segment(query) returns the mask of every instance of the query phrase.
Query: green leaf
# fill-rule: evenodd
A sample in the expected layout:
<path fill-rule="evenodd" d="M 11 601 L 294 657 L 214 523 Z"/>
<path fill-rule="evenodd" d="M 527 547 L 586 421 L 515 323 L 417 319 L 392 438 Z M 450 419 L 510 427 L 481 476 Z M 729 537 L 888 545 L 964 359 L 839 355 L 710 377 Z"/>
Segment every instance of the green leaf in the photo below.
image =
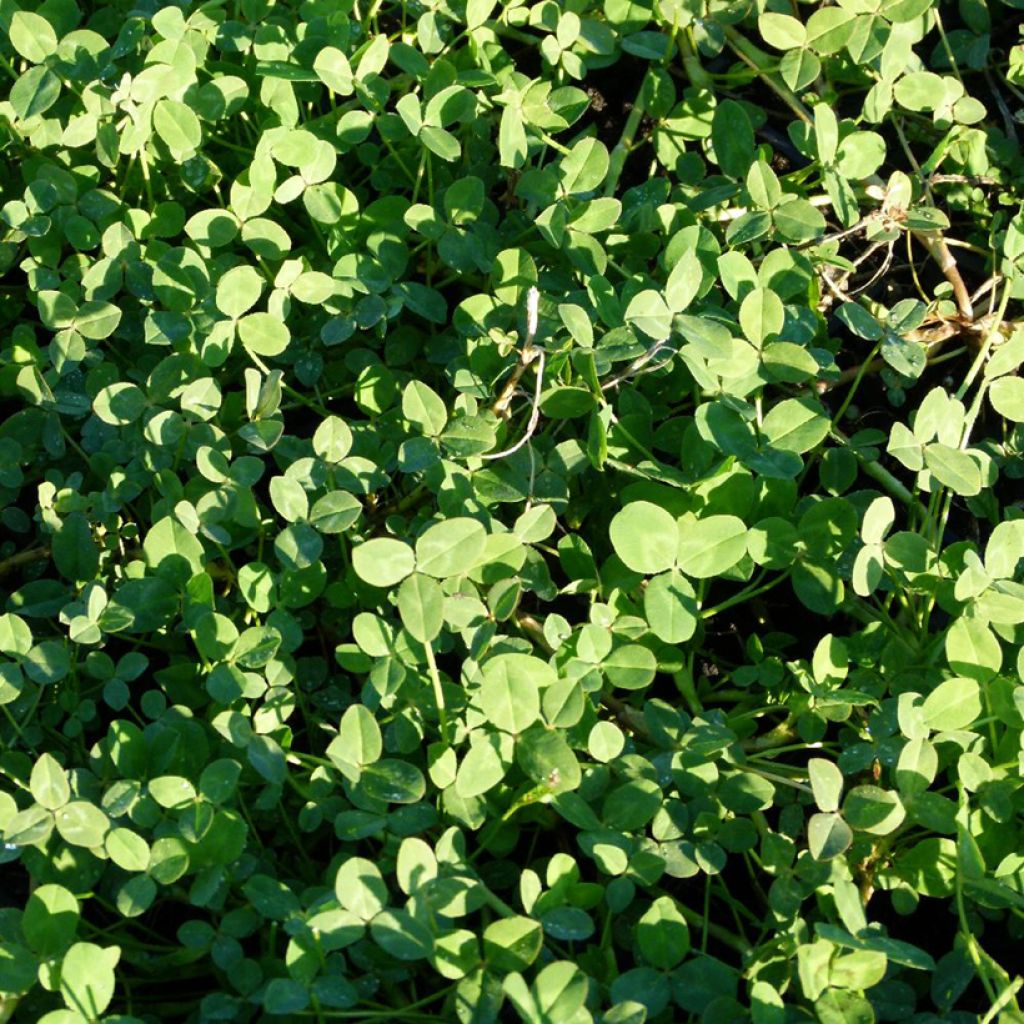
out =
<path fill-rule="evenodd" d="M 602 668 L 609 681 L 618 688 L 634 690 L 646 687 L 653 681 L 657 667 L 657 658 L 648 648 L 638 644 L 627 644 L 617 648 L 602 661 Z"/>
<path fill-rule="evenodd" d="M 471 31 L 482 26 L 489 20 L 495 6 L 495 0 L 468 0 L 466 7 L 466 20 L 467 28 Z"/>
<path fill-rule="evenodd" d="M 110 425 L 121 426 L 126 425 L 139 418 L 146 406 L 145 394 L 136 385 L 125 383 L 117 383 L 102 389 L 96 396 L 93 403 L 93 411 L 100 420 Z"/>
<path fill-rule="evenodd" d="M 684 517 L 678 522 L 677 533 L 678 537 L 677 558 L 679 569 L 686 575 L 701 579 L 717 576 L 729 570 L 747 553 L 747 528 L 741 519 L 728 515 L 714 515 L 696 521 Z"/>
<path fill-rule="evenodd" d="M 338 735 L 329 748 L 328 755 L 333 761 L 338 756 L 348 763 L 360 766 L 371 764 L 379 760 L 383 752 L 383 742 L 380 728 L 371 711 L 362 704 L 353 704 L 346 710 L 341 719 Z"/>
<path fill-rule="evenodd" d="M 663 340 L 668 337 L 671 327 L 672 313 L 661 294 L 652 290 L 646 290 L 639 293 L 630 301 L 625 313 L 625 318 L 627 322 L 648 337 L 657 340 Z"/>
<path fill-rule="evenodd" d="M 99 566 L 99 549 L 93 536 L 92 527 L 83 512 L 75 511 L 67 516 L 53 537 L 51 547 L 54 563 L 62 576 L 75 583 L 85 583 L 94 577 Z"/>
<path fill-rule="evenodd" d="M 703 282 L 703 268 L 696 251 L 688 250 L 683 253 L 672 269 L 666 282 L 665 297 L 667 308 L 673 314 L 682 312 L 689 307 L 698 294 Z M 666 336 L 666 332 L 659 335 L 659 339 Z"/>
<path fill-rule="evenodd" d="M 373 862 L 367 859 L 353 856 L 344 861 L 338 869 L 334 885 L 335 893 L 339 903 L 361 921 L 368 922 L 384 909 L 388 902 L 388 889 L 379 869 Z"/>
<path fill-rule="evenodd" d="M 95 300 L 84 302 L 74 315 L 74 329 L 84 337 L 91 340 L 102 340 L 108 338 L 117 328 L 121 321 L 122 311 L 112 304 Z"/>
<path fill-rule="evenodd" d="M 675 564 L 679 541 L 679 532 L 674 517 L 664 509 L 646 501 L 636 501 L 626 505 L 615 514 L 610 525 L 610 539 L 615 552 L 626 566 L 636 572 L 652 575 L 672 568 Z"/>
<path fill-rule="evenodd" d="M 33 797 L 40 806 L 55 811 L 67 804 L 71 796 L 71 791 L 66 772 L 50 754 L 44 753 L 37 760 L 33 767 L 30 779 L 30 787 Z"/>
<path fill-rule="evenodd" d="M 246 313 L 258 302 L 264 288 L 264 279 L 253 267 L 242 265 L 226 272 L 218 282 L 216 292 L 217 308 L 228 317 L 236 319 Z"/>
<path fill-rule="evenodd" d="M 318 78 L 334 92 L 342 96 L 351 95 L 354 89 L 353 74 L 348 58 L 343 51 L 331 46 L 321 49 L 314 61 L 313 68 Z"/>
<path fill-rule="evenodd" d="M 330 463 L 340 463 L 351 450 L 353 442 L 352 431 L 344 420 L 337 416 L 328 416 L 322 420 L 315 430 L 312 440 L 314 450 L 319 457 Z"/>
<path fill-rule="evenodd" d="M 204 550 L 201 542 L 176 520 L 168 515 L 156 522 L 147 534 L 143 544 L 143 552 L 147 565 L 161 575 L 170 575 L 179 580 L 183 580 L 203 570 Z"/>
<path fill-rule="evenodd" d="M 499 741 L 495 735 L 486 736 L 482 735 L 472 742 L 469 749 L 459 764 L 454 785 L 456 793 L 462 798 L 469 799 L 483 795 L 498 785 L 505 776 L 507 765 L 503 762 L 499 752 Z"/>
<path fill-rule="evenodd" d="M 762 433 L 774 449 L 802 454 L 817 446 L 827 436 L 831 423 L 818 402 L 805 398 L 788 398 L 773 406 L 764 418 Z"/>
<path fill-rule="evenodd" d="M 687 579 L 680 572 L 671 571 L 657 576 L 650 580 L 644 592 L 644 612 L 653 633 L 662 641 L 673 644 L 686 642 L 694 635 L 699 615 L 695 591 Z"/>
<path fill-rule="evenodd" d="M 938 731 L 947 731 L 967 728 L 981 713 L 980 685 L 976 679 L 956 677 L 942 682 L 926 697 L 923 708 L 924 718 L 929 728 Z"/>
<path fill-rule="evenodd" d="M 820 758 L 811 758 L 808 762 L 808 773 L 816 804 L 821 812 L 829 813 L 838 812 L 843 786 L 843 777 L 841 771 L 833 762 Z"/>
<path fill-rule="evenodd" d="M 46 67 L 40 65 L 28 69 L 19 77 L 10 90 L 9 100 L 16 116 L 21 120 L 28 120 L 44 113 L 52 107 L 59 97 L 61 89 L 60 79 Z"/>
<path fill-rule="evenodd" d="M 73 943 L 80 916 L 80 903 L 69 890 L 59 884 L 47 883 L 35 887 L 26 904 L 21 924 L 25 939 L 33 951 L 43 957 L 58 956 Z M 0 990 L 4 987 L 0 982 Z"/>
<path fill-rule="evenodd" d="M 116 982 L 114 970 L 120 959 L 121 949 L 117 946 L 101 947 L 91 942 L 78 942 L 71 946 L 65 954 L 60 966 L 60 993 L 67 1007 L 79 1013 L 89 1021 L 100 1017 L 108 1007 L 113 997 Z"/>
<path fill-rule="evenodd" d="M 749 117 L 743 107 L 734 100 L 728 99 L 718 104 L 715 110 L 712 122 L 711 136 L 716 160 L 723 174 L 741 180 L 745 178 L 750 167 L 754 160 L 754 136 Z"/>
<path fill-rule="evenodd" d="M 652 966 L 660 970 L 672 970 L 686 957 L 690 947 L 690 938 L 688 925 L 671 896 L 661 896 L 654 900 L 649 909 L 641 916 L 636 926 L 636 936 L 641 955 Z"/>
<path fill-rule="evenodd" d="M 499 973 L 525 970 L 534 962 L 540 953 L 543 942 L 543 933 L 539 922 L 520 916 L 510 916 L 493 922 L 486 927 L 482 935 L 485 961 L 489 969 Z"/>
<path fill-rule="evenodd" d="M 33 64 L 39 64 L 55 53 L 58 43 L 57 35 L 49 21 L 41 15 L 23 10 L 16 10 L 10 18 L 8 37 L 11 44 L 21 57 Z"/>
<path fill-rule="evenodd" d="M 483 667 L 483 681 L 480 692 L 480 705 L 489 722 L 499 729 L 512 734 L 522 733 L 540 717 L 540 688 L 553 682 L 553 672 L 546 664 L 533 657 L 524 655 L 506 655 L 488 660 Z"/>
<path fill-rule="evenodd" d="M 307 494 L 299 481 L 289 477 L 279 476 L 272 479 L 269 486 L 269 492 L 275 511 L 288 522 L 306 518 L 309 512 L 309 503 Z"/>
<path fill-rule="evenodd" d="M 886 835 L 892 832 L 901 824 L 905 817 L 905 811 L 899 797 L 896 793 L 871 785 L 862 785 L 851 788 L 843 802 L 843 817 L 853 829 L 877 835 Z"/>
<path fill-rule="evenodd" d="M 939 482 L 960 496 L 970 496 L 979 494 L 982 487 L 981 471 L 977 463 L 968 453 L 939 442 L 934 442 L 924 447 L 924 463 Z"/>
<path fill-rule="evenodd" d="M 764 41 L 774 48 L 783 51 L 795 49 L 804 45 L 806 38 L 806 31 L 802 22 L 791 15 L 771 12 L 766 12 L 758 17 L 758 27 Z"/>
<path fill-rule="evenodd" d="M 1007 376 L 992 381 L 988 389 L 988 397 L 994 409 L 1000 415 L 1013 422 L 1024 422 L 1024 379 L 1016 376 Z"/>
<path fill-rule="evenodd" d="M 396 911 L 387 910 L 376 916 L 370 924 L 371 935 L 375 942 L 393 957 L 403 961 L 414 961 L 424 959 L 431 955 L 434 945 L 430 929 L 401 909 Z"/>
<path fill-rule="evenodd" d="M 280 355 L 288 348 L 290 340 L 290 332 L 287 326 L 269 313 L 251 313 L 241 318 L 237 324 L 239 338 L 245 348 L 254 355 L 272 357 Z"/>
<path fill-rule="evenodd" d="M 579 194 L 591 192 L 603 183 L 609 170 L 610 160 L 607 149 L 603 143 L 593 137 L 583 139 L 576 143 L 567 155 L 563 156 L 559 164 L 559 175 L 561 187 L 566 194 Z"/>
<path fill-rule="evenodd" d="M 110 827 L 109 819 L 102 810 L 85 800 L 73 800 L 63 805 L 55 814 L 55 824 L 62 838 L 71 845 L 96 849 L 101 846 Z"/>
<path fill-rule="evenodd" d="M 423 799 L 426 786 L 422 772 L 413 764 L 393 758 L 384 758 L 364 768 L 361 779 L 361 784 L 366 795 L 373 799 L 391 803 L 414 804 Z"/>
<path fill-rule="evenodd" d="M 820 861 L 832 860 L 845 852 L 853 842 L 853 835 L 850 828 L 838 813 L 817 813 L 812 815 L 808 823 L 808 847 L 813 859 Z"/>
<path fill-rule="evenodd" d="M 739 321 L 744 334 L 751 343 L 760 348 L 769 340 L 774 338 L 782 330 L 784 319 L 784 311 L 782 302 L 774 292 L 755 287 L 742 302 L 739 313 Z"/>
<path fill-rule="evenodd" d="M 412 548 L 404 542 L 391 538 L 376 538 L 363 543 L 354 548 L 352 552 L 352 561 L 356 574 L 363 580 L 373 586 L 380 587 L 390 587 L 396 585 L 413 572 L 416 567 L 416 559 Z"/>
<path fill-rule="evenodd" d="M 417 572 L 409 576 L 402 582 L 398 592 L 398 606 L 403 624 L 413 638 L 422 643 L 430 643 L 440 634 L 443 622 L 443 604 L 444 596 L 440 586 L 432 579 Z"/>
<path fill-rule="evenodd" d="M 153 125 L 156 132 L 175 157 L 188 157 L 198 149 L 202 140 L 202 129 L 199 120 L 191 108 L 180 102 L 165 98 L 158 101 L 153 111 Z"/>
<path fill-rule="evenodd" d="M 829 55 L 839 52 L 849 41 L 853 32 L 853 12 L 844 8 L 824 8 L 813 11 L 806 24 L 806 44 L 820 55 Z"/>
<path fill-rule="evenodd" d="M 119 827 L 111 830 L 107 835 L 104 842 L 104 849 L 111 861 L 124 871 L 141 872 L 148 868 L 150 859 L 150 848 L 144 838 L 128 828 Z"/>
<path fill-rule="evenodd" d="M 402 406 L 403 415 L 426 436 L 437 436 L 444 430 L 448 420 L 447 410 L 444 403 L 434 390 L 422 381 L 411 381 L 406 387 L 403 393 Z"/>
<path fill-rule="evenodd" d="M 969 677 L 981 683 L 989 682 L 1002 668 L 1003 654 L 999 640 L 983 621 L 973 618 L 962 617 L 955 620 L 947 633 L 945 643 L 946 658 L 951 669 L 959 675 Z"/>
<path fill-rule="evenodd" d="M 415 550 L 417 571 L 440 579 L 463 574 L 473 569 L 483 554 L 488 537 L 483 526 L 474 519 L 455 517 L 430 526 L 417 540 Z"/>
<path fill-rule="evenodd" d="M 536 727 L 519 736 L 515 750 L 517 763 L 528 776 L 550 794 L 566 793 L 575 789 L 580 785 L 582 774 L 577 760 L 565 737 L 561 733 Z"/>

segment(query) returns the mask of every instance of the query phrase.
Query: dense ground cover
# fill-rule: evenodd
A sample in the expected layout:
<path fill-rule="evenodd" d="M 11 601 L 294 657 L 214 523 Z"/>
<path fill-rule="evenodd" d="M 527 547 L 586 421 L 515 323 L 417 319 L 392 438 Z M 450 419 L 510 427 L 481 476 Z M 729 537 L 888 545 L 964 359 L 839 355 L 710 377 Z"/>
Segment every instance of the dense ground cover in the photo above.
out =
<path fill-rule="evenodd" d="M 1024 248 L 1021 0 L 842 0 L 837 5 L 687 0 L 396 3 L 392 0 L 233 0 L 187 5 L 0 1 L 0 219 L 0 745 L 0 1022 L 361 1021 L 563 1024 L 1018 1021 L 1024 904 L 1022 469 Z"/>

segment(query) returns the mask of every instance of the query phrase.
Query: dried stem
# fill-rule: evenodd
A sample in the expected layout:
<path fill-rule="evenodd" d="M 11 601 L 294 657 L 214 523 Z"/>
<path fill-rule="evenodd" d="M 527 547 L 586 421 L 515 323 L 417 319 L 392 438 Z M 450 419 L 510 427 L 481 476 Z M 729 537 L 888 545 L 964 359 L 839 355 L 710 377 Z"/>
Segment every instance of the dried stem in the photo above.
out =
<path fill-rule="evenodd" d="M 0 561 L 0 578 L 7 575 L 26 565 L 45 560 L 49 558 L 51 554 L 50 549 L 45 547 L 29 549 L 18 553 Z"/>

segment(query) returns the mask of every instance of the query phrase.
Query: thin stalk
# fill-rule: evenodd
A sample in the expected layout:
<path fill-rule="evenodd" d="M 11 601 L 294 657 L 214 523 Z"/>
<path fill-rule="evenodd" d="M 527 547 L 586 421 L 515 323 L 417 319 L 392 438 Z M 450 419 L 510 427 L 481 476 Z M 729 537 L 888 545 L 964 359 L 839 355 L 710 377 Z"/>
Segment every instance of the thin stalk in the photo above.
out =
<path fill-rule="evenodd" d="M 449 742 L 449 735 L 446 706 L 440 676 L 432 643 L 424 644 L 428 665 L 428 669 L 431 680 L 439 717 L 441 737 L 443 742 Z"/>
<path fill-rule="evenodd" d="M 905 485 L 879 463 L 868 459 L 864 455 L 851 445 L 849 439 L 835 427 L 831 427 L 830 436 L 841 444 L 849 448 L 857 459 L 865 473 L 882 485 L 885 490 L 912 509 L 916 509 L 919 515 L 926 519 L 927 511 L 921 502 L 909 491 Z"/>
<path fill-rule="evenodd" d="M 975 358 L 955 396 L 958 400 L 962 400 L 985 364 L 996 338 L 1001 335 L 1001 327 L 1010 298 L 1011 283 L 1008 279 L 1004 284 L 999 306 Z M 978 411 L 982 395 L 986 389 L 982 386 L 976 396 L 971 412 L 965 422 L 964 432 L 961 447 L 965 446 Z"/>
<path fill-rule="evenodd" d="M 610 164 L 603 194 L 607 197 L 615 194 L 627 158 L 633 146 L 636 134 L 639 129 L 645 112 L 642 98 L 647 79 L 646 75 L 619 138 L 610 155 Z"/>
<path fill-rule="evenodd" d="M 748 588 L 717 605 L 701 612 L 702 619 L 706 621 L 736 605 L 744 603 L 772 589 L 777 586 L 789 577 L 789 573 L 785 572 L 764 584 L 752 589 Z"/>

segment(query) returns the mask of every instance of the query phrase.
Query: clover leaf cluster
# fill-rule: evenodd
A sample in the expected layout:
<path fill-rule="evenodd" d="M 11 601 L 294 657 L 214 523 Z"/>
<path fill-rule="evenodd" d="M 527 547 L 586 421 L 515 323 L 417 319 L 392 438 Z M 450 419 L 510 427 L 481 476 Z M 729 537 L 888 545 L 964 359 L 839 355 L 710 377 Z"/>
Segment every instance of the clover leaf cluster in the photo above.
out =
<path fill-rule="evenodd" d="M 0 0 L 0 984 L 0 1021 L 64 1024 L 361 1021 L 557 1024 L 1020 1023 L 1024 926 L 1024 381 L 1024 50 L 1021 0 L 508 0 L 42 0 Z"/>

